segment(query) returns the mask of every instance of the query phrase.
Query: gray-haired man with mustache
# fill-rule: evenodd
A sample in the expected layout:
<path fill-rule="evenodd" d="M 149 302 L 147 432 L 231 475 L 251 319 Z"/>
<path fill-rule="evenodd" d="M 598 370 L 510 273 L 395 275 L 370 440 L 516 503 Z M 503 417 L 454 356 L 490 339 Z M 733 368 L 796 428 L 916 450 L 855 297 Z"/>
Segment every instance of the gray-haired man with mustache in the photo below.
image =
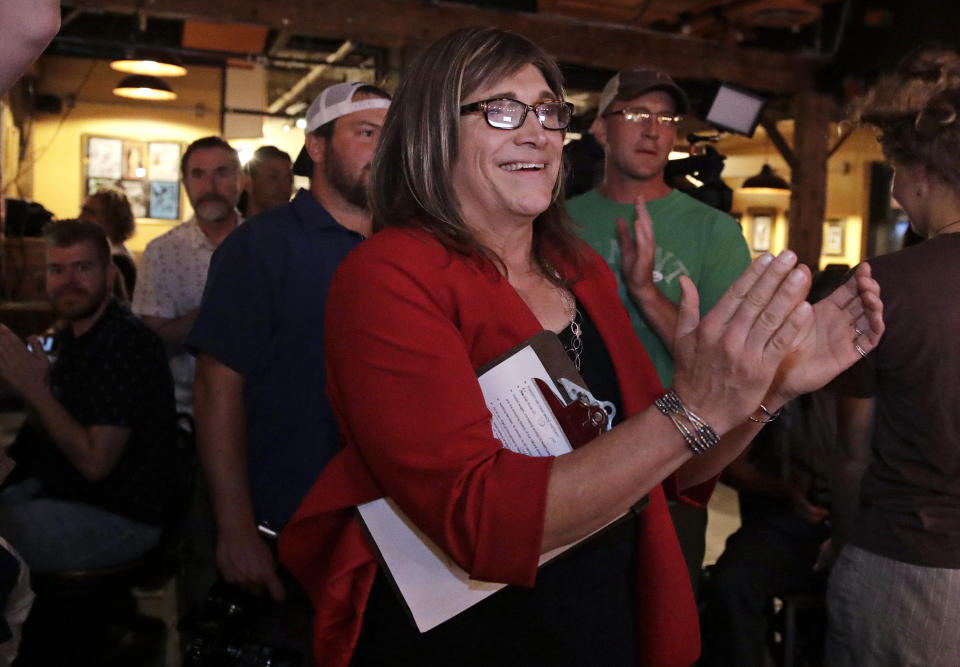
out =
<path fill-rule="evenodd" d="M 183 184 L 195 214 L 191 218 L 146 245 L 140 265 L 132 309 L 168 346 L 172 374 L 174 379 L 178 411 L 192 413 L 192 386 L 195 362 L 193 357 L 182 345 L 194 322 L 201 300 L 211 257 L 217 246 L 242 222 L 236 207 L 242 188 L 241 167 L 236 150 L 220 137 L 211 136 L 194 141 L 184 153 L 181 166 Z"/>

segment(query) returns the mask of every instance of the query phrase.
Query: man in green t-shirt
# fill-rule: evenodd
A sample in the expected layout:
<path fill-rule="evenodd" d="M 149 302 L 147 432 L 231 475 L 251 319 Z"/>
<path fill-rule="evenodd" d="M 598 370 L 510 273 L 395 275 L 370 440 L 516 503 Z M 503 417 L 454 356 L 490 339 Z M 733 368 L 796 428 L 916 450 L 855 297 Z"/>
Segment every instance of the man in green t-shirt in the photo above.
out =
<path fill-rule="evenodd" d="M 750 256 L 739 226 L 731 217 L 670 187 L 664 180 L 664 170 L 677 137 L 677 128 L 683 115 L 689 111 L 689 103 L 683 90 L 664 72 L 644 68 L 623 70 L 611 79 L 601 93 L 597 117 L 591 130 L 606 152 L 603 181 L 597 188 L 566 202 L 570 214 L 580 227 L 579 235 L 605 259 L 617 276 L 620 296 L 630 315 L 633 326 L 654 364 L 664 387 L 670 387 L 673 378 L 672 341 L 680 295 L 679 276 L 686 275 L 696 284 L 703 316 L 750 263 Z M 704 550 L 705 510 L 674 506 L 674 521 L 695 585 Z M 691 520 L 678 517 L 692 512 Z"/>
<path fill-rule="evenodd" d="M 651 69 L 622 70 L 604 87 L 592 132 L 605 151 L 604 181 L 595 189 L 567 201 L 568 211 L 580 227 L 580 236 L 606 260 L 618 278 L 621 298 L 630 313 L 634 328 L 655 365 L 665 388 L 672 384 L 673 363 L 670 351 L 680 289 L 678 277 L 687 274 L 699 290 L 701 311 L 704 315 L 748 265 L 751 257 L 739 227 L 731 217 L 668 186 L 664 180 L 664 170 L 677 137 L 677 126 L 689 107 L 686 95 L 667 74 Z M 638 230 L 637 243 L 621 244 L 617 221 L 623 219 L 622 232 L 632 223 Z M 652 220 L 652 239 L 645 214 Z"/>

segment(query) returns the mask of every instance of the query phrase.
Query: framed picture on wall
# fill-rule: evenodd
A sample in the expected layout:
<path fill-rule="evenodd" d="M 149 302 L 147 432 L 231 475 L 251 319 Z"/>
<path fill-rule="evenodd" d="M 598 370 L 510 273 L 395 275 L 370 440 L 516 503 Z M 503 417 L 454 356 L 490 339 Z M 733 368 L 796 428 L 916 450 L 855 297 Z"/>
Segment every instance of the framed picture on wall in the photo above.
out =
<path fill-rule="evenodd" d="M 180 178 L 181 144 L 177 142 L 149 142 L 148 171 L 148 178 L 152 181 L 178 182 Z"/>
<path fill-rule="evenodd" d="M 152 181 L 151 185 L 149 214 L 151 218 L 160 219 L 175 220 L 179 219 L 179 186 L 177 182 Z"/>
<path fill-rule="evenodd" d="M 154 218 L 164 220 L 178 220 L 180 213 L 180 163 L 183 147 L 179 141 L 145 141 L 136 139 L 83 135 L 83 158 L 82 197 L 88 196 L 101 187 L 108 186 L 116 187 L 125 192 L 129 200 L 135 218 Z"/>
<path fill-rule="evenodd" d="M 755 252 L 765 252 L 770 250 L 772 230 L 775 210 L 769 209 L 757 209 L 749 211 L 751 218 L 751 249 Z"/>
<path fill-rule="evenodd" d="M 839 219 L 835 219 L 824 222 L 822 251 L 824 255 L 835 256 L 840 256 L 844 255 L 844 221 Z"/>
<path fill-rule="evenodd" d="M 91 194 L 102 188 L 119 187 L 119 182 L 117 179 L 101 178 L 87 178 L 87 188 L 84 194 L 87 195 Z"/>
<path fill-rule="evenodd" d="M 129 180 L 122 180 L 118 187 L 125 192 L 130 204 L 133 214 L 135 218 L 142 218 L 147 217 L 149 209 L 150 199 L 149 185 L 145 181 Z"/>
<path fill-rule="evenodd" d="M 85 159 L 85 175 L 90 178 L 100 178 L 117 180 L 122 177 L 123 169 L 123 141 L 118 139 L 99 137 L 89 137 L 86 144 Z"/>
<path fill-rule="evenodd" d="M 126 180 L 141 180 L 146 178 L 147 174 L 147 147 L 145 142 L 129 140 L 123 140 L 123 178 Z"/>

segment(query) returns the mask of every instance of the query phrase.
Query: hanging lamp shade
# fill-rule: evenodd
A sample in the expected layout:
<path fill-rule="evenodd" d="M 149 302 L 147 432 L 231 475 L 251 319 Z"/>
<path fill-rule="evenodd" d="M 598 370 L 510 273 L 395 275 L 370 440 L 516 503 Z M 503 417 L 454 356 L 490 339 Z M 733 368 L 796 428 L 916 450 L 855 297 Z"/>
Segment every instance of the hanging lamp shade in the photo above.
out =
<path fill-rule="evenodd" d="M 110 67 L 115 70 L 126 73 L 153 76 L 177 77 L 184 76 L 187 72 L 186 68 L 158 54 L 152 54 L 142 53 L 140 58 L 128 58 L 115 60 L 110 63 Z"/>
<path fill-rule="evenodd" d="M 820 18 L 822 11 L 820 3 L 809 0 L 750 0 L 740 3 L 727 3 L 732 7 L 724 13 L 737 25 L 753 28 L 797 29 L 810 24 Z"/>
<path fill-rule="evenodd" d="M 176 99 L 177 95 L 165 81 L 155 76 L 141 75 L 130 75 L 122 79 L 113 90 L 114 95 L 128 98 L 144 100 L 171 100 Z"/>
<path fill-rule="evenodd" d="M 788 182 L 777 174 L 768 164 L 765 164 L 759 173 L 746 179 L 742 184 L 741 189 L 753 192 L 770 192 L 768 191 L 786 192 L 790 192 L 790 186 Z"/>

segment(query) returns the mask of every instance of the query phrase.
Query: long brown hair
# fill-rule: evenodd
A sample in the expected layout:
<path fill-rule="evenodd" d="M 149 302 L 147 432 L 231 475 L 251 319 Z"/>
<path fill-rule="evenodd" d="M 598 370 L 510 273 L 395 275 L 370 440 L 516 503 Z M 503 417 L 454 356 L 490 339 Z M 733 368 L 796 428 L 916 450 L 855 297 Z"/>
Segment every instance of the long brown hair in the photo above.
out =
<path fill-rule="evenodd" d="M 555 62 L 539 47 L 520 35 L 492 28 L 468 28 L 456 31 L 432 44 L 414 62 L 399 86 L 385 120 L 371 173 L 371 199 L 374 230 L 390 227 L 417 227 L 428 231 L 449 250 L 468 256 L 485 257 L 499 263 L 500 259 L 479 242 L 463 220 L 451 179 L 459 147 L 460 107 L 464 99 L 483 86 L 501 80 L 531 63 L 539 70 L 557 99 L 563 99 L 562 76 Z M 579 268 L 577 241 L 565 212 L 563 201 L 563 176 L 561 172 L 554 188 L 554 197 L 549 207 L 534 220 L 532 251 L 533 260 L 547 278 L 558 284 L 566 284 L 573 276 L 559 277 L 551 257 L 570 267 Z"/>

